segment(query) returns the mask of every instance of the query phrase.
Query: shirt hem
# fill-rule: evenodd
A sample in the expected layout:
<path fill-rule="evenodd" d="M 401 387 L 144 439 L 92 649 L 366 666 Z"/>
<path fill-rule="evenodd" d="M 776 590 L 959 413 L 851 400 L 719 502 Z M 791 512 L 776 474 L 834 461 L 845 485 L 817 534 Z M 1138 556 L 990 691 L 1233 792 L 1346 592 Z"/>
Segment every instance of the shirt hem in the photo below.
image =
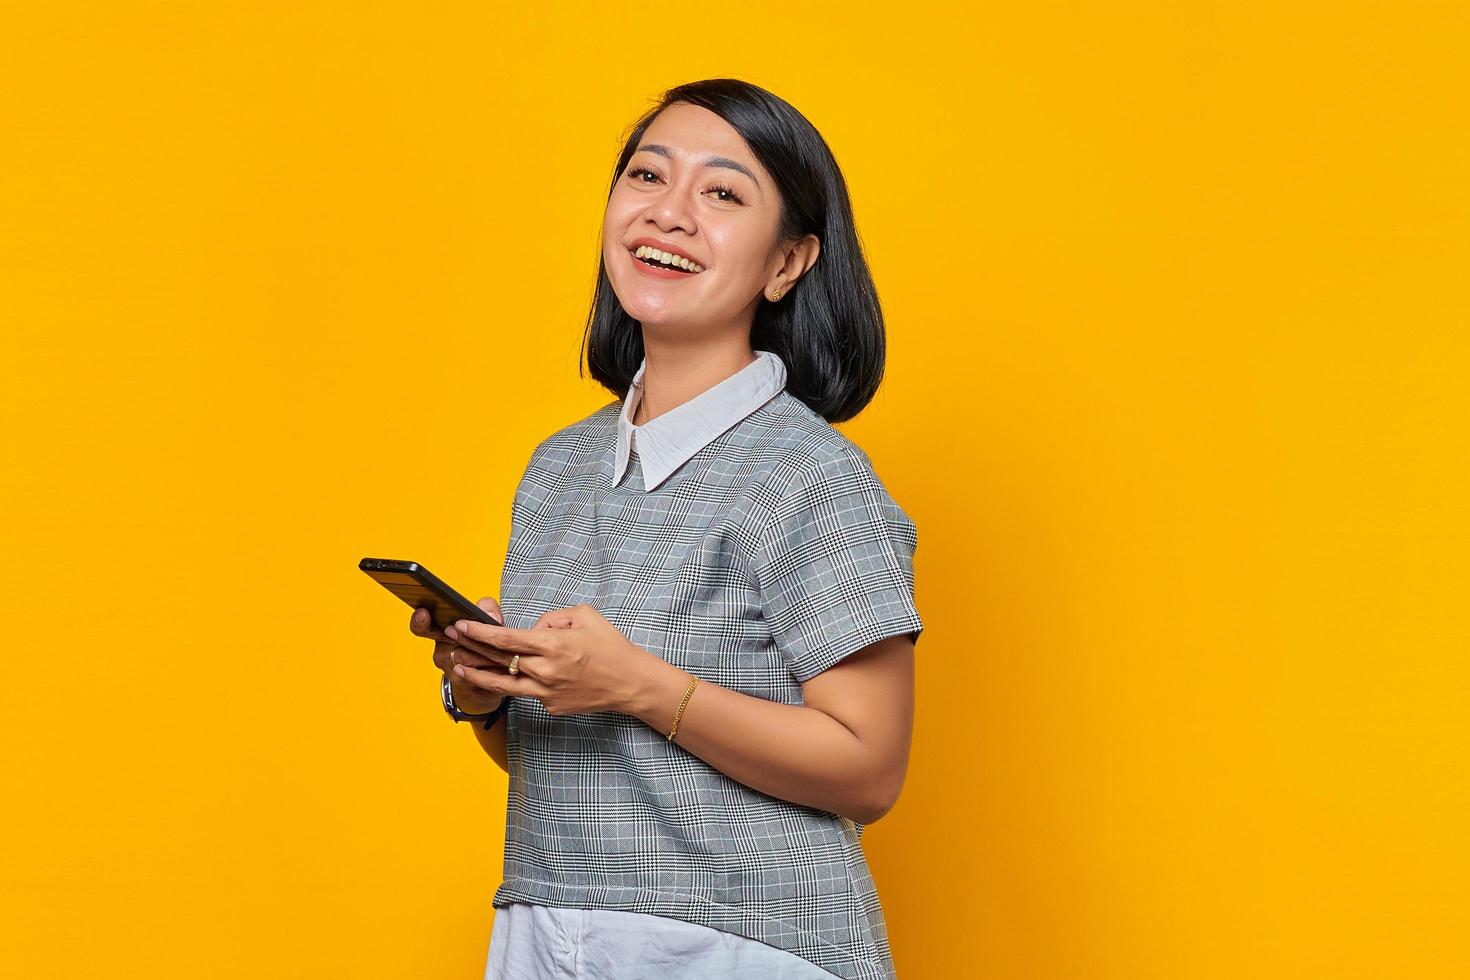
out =
<path fill-rule="evenodd" d="M 495 892 L 491 905 L 498 908 L 517 901 L 568 908 L 603 908 L 660 915 L 692 922 L 739 935 L 791 953 L 844 980 L 894 980 L 894 972 L 870 959 L 862 959 L 852 950 L 832 943 L 787 921 L 756 912 L 746 907 L 730 906 L 690 893 L 649 890 L 623 886 L 571 887 L 525 878 L 507 879 Z M 794 947 L 770 941 L 782 932 L 798 940 Z M 873 957 L 878 953 L 870 943 L 863 943 L 865 956 Z M 757 920 L 764 928 L 750 928 L 747 923 Z"/>

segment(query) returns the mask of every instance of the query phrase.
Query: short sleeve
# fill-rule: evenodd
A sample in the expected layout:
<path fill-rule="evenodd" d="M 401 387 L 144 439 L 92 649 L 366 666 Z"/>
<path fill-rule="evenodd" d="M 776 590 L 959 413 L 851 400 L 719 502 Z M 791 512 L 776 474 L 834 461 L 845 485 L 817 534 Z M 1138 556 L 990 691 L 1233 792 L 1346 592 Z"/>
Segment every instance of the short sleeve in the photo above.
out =
<path fill-rule="evenodd" d="M 866 458 L 845 449 L 829 459 L 804 468 L 782 494 L 760 534 L 756 568 L 763 613 L 777 645 L 797 681 L 802 683 L 870 644 L 892 635 L 911 634 L 916 642 L 924 626 L 915 607 L 913 561 L 917 537 L 914 523 L 888 493 Z"/>

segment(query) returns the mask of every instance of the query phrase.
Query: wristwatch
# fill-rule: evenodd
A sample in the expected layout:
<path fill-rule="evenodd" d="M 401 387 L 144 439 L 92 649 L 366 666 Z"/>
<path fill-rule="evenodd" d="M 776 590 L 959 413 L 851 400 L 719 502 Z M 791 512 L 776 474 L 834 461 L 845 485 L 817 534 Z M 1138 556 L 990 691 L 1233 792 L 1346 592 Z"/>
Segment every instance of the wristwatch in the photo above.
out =
<path fill-rule="evenodd" d="M 457 708 L 453 700 L 451 682 L 446 673 L 442 678 L 441 694 L 444 707 L 449 716 L 456 722 L 465 721 L 484 721 L 483 728 L 487 730 L 491 729 L 500 717 L 507 711 L 510 700 L 509 696 L 505 696 L 498 707 L 491 711 L 477 714 L 464 712 Z"/>

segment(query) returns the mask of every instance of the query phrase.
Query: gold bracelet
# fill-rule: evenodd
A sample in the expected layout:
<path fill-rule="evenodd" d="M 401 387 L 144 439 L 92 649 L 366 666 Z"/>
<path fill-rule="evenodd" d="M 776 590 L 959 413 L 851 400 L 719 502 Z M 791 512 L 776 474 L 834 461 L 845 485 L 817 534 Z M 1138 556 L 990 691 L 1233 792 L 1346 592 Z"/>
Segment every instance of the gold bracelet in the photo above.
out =
<path fill-rule="evenodd" d="M 677 732 L 680 719 L 699 679 L 698 675 L 694 677 L 685 693 L 677 710 L 672 729 L 668 734 L 667 739 L 671 742 Z"/>

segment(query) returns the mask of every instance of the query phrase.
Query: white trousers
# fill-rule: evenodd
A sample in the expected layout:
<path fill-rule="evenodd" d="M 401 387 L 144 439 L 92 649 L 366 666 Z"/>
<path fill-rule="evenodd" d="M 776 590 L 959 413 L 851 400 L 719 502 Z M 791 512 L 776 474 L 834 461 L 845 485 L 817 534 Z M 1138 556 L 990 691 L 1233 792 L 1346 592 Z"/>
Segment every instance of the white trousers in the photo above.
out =
<path fill-rule="evenodd" d="M 835 975 L 789 952 L 755 940 L 675 918 L 620 910 L 563 908 L 516 902 L 496 910 L 484 980 L 679 980 L 696 977 L 706 980 L 830 980 Z"/>

